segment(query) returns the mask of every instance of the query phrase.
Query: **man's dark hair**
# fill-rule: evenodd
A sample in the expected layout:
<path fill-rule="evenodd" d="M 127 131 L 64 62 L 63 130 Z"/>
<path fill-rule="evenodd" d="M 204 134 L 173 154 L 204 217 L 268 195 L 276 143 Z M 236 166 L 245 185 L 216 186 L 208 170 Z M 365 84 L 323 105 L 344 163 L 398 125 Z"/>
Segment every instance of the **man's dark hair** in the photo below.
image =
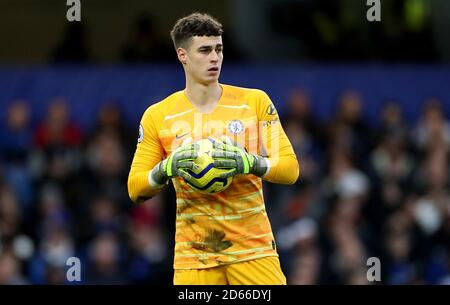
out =
<path fill-rule="evenodd" d="M 198 13 L 194 13 L 182 18 L 177 21 L 174 26 L 170 33 L 172 40 L 174 44 L 175 48 L 181 47 L 185 48 L 189 47 L 190 38 L 194 36 L 221 36 L 223 32 L 222 28 L 222 24 L 208 14 Z"/>

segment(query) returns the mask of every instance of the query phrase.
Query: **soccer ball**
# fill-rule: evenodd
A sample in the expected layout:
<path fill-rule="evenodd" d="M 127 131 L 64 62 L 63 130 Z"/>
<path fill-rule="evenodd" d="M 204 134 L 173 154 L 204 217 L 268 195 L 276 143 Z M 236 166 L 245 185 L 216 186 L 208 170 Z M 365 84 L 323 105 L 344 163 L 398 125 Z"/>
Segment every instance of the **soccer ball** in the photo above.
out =
<path fill-rule="evenodd" d="M 196 179 L 191 183 L 187 181 L 186 182 L 191 188 L 198 192 L 206 194 L 213 194 L 218 193 L 224 190 L 229 187 L 234 177 L 220 178 L 219 175 L 228 169 L 219 169 L 214 167 L 214 161 L 210 154 L 213 148 L 213 140 L 210 138 L 206 139 L 202 139 L 196 142 L 199 146 L 199 154 L 197 158 L 194 162 L 200 167 L 196 170 L 186 170 L 190 175 Z"/>

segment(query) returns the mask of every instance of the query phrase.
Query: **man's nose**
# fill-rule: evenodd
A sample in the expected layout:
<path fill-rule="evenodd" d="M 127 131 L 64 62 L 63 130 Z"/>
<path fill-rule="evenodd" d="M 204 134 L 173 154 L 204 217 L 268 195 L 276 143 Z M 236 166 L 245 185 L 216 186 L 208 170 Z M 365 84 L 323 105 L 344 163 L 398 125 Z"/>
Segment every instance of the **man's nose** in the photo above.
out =
<path fill-rule="evenodd" d="M 219 60 L 219 56 L 217 52 L 215 51 L 210 52 L 212 53 L 211 57 L 211 61 L 216 62 Z"/>

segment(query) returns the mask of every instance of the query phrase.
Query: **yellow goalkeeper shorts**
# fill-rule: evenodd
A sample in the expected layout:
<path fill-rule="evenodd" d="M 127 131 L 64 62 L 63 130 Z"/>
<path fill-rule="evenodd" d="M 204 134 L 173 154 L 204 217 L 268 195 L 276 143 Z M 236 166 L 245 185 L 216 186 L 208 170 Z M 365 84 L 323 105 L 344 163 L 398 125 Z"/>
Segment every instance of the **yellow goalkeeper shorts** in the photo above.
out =
<path fill-rule="evenodd" d="M 282 271 L 278 257 L 271 256 L 242 262 L 210 268 L 202 269 L 175 270 L 173 281 L 174 285 L 286 285 L 286 279 Z"/>

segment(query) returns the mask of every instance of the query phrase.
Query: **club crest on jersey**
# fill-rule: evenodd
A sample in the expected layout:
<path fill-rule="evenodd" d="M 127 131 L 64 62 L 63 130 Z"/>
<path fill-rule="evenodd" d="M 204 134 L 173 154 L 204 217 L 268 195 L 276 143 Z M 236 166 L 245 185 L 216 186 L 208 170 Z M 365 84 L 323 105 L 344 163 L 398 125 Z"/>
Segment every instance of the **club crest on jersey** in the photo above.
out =
<path fill-rule="evenodd" d="M 140 124 L 139 127 L 139 136 L 137 141 L 139 142 L 137 143 L 141 143 L 144 138 L 144 130 L 142 124 Z"/>
<path fill-rule="evenodd" d="M 228 130 L 233 133 L 235 134 L 239 134 L 240 133 L 244 130 L 244 126 L 242 122 L 239 120 L 232 120 L 228 125 Z"/>
<path fill-rule="evenodd" d="M 271 115 L 275 115 L 276 114 L 276 110 L 273 104 L 270 104 L 267 108 L 267 114 Z"/>

